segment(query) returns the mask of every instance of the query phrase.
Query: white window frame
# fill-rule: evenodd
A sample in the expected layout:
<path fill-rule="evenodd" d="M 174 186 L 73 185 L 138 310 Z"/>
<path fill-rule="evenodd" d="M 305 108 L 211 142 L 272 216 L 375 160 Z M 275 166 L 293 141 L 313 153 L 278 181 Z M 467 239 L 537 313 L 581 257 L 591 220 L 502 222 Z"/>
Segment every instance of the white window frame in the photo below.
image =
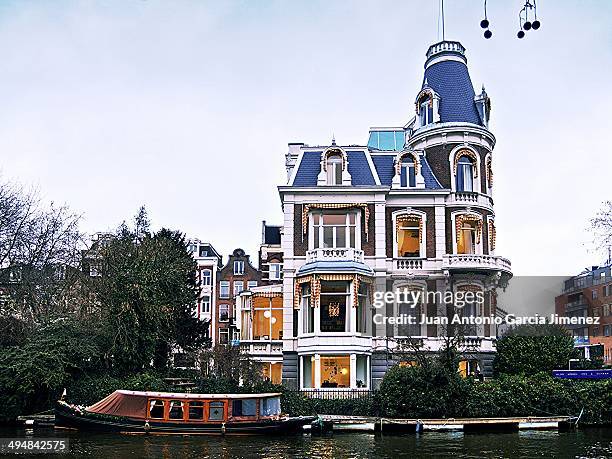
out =
<path fill-rule="evenodd" d="M 475 215 L 472 213 L 467 213 L 464 211 L 458 211 L 460 212 L 452 213 L 451 216 L 452 232 L 453 254 L 458 255 L 483 255 L 483 245 L 484 231 L 481 232 L 480 242 L 476 242 L 476 234 L 474 241 L 475 249 L 473 254 L 459 254 L 458 249 L 458 235 L 456 229 L 456 218 L 460 215 Z M 481 215 L 477 215 L 482 219 L 484 217 Z M 476 233 L 478 228 L 475 228 Z"/>
<path fill-rule="evenodd" d="M 210 296 L 207 295 L 202 297 L 202 310 L 201 308 L 202 313 L 210 313 L 210 304 L 211 306 Z"/>
<path fill-rule="evenodd" d="M 350 228 L 355 227 L 355 249 L 361 249 L 361 215 L 359 210 L 350 210 L 349 211 L 329 212 L 318 211 L 310 213 L 309 220 L 309 249 L 312 250 L 316 248 L 351 248 L 350 243 Z M 322 220 L 325 214 L 336 214 L 345 216 L 345 246 L 341 247 L 337 246 L 337 234 L 336 227 L 340 225 L 323 225 Z M 333 247 L 323 247 L 324 243 L 324 228 L 327 226 L 333 227 Z M 355 223 L 350 223 L 350 219 L 349 215 L 354 215 L 355 219 Z M 315 220 L 318 216 L 319 220 L 319 224 L 315 226 Z M 315 248 L 315 241 L 317 241 L 317 245 Z"/>
<path fill-rule="evenodd" d="M 341 154 L 337 153 L 333 153 L 328 155 L 326 159 L 327 179 L 327 185 L 342 185 L 343 159 Z"/>
<path fill-rule="evenodd" d="M 244 292 L 244 282 L 242 281 L 234 281 L 233 286 L 233 293 L 234 297 L 238 296 L 243 290 Z"/>
<path fill-rule="evenodd" d="M 225 299 L 230 298 L 230 282 L 228 281 L 220 281 L 219 296 L 220 298 L 224 298 Z M 227 292 L 228 293 L 224 294 L 224 290 L 225 286 L 227 288 Z"/>
<path fill-rule="evenodd" d="M 200 273 L 201 277 L 201 285 L 204 286 L 210 286 L 212 281 L 212 271 L 209 269 L 202 269 Z M 206 278 L 208 280 L 205 282 Z M 207 273 L 206 277 L 205 273 Z"/>
<path fill-rule="evenodd" d="M 252 280 L 247 282 L 247 289 L 250 290 L 253 288 L 257 287 L 258 283 L 259 282 L 255 281 Z"/>
<path fill-rule="evenodd" d="M 245 264 L 243 260 L 234 260 L 233 265 L 233 274 L 236 275 L 244 275 L 245 268 Z"/>
<path fill-rule="evenodd" d="M 269 263 L 269 279 L 272 280 L 279 280 L 281 279 L 282 269 L 282 264 L 280 263 Z"/>
<path fill-rule="evenodd" d="M 393 238 L 393 253 L 395 258 L 413 259 L 414 260 L 427 258 L 426 254 L 427 222 L 426 213 L 410 209 L 409 213 L 405 209 L 403 210 L 397 211 L 392 214 L 393 229 L 394 233 Z M 420 236 L 419 257 L 401 257 L 399 253 L 397 227 L 397 218 L 408 215 L 419 216 L 422 222 L 422 228 Z"/>

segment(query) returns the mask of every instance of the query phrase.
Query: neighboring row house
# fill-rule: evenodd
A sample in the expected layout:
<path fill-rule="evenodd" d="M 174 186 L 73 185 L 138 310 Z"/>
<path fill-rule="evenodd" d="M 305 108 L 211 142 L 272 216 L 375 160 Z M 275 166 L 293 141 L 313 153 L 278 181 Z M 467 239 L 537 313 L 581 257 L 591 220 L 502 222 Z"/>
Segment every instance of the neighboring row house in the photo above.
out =
<path fill-rule="evenodd" d="M 595 266 L 586 272 L 568 279 L 564 283 L 563 293 L 555 298 L 555 313 L 560 316 L 573 317 L 599 317 L 599 325 L 589 325 L 579 324 L 566 326 L 574 338 L 576 346 L 583 349 L 583 355 L 587 358 L 591 356 L 590 350 L 592 346 L 603 345 L 603 359 L 605 364 L 612 364 L 612 263 L 602 267 Z"/>
<path fill-rule="evenodd" d="M 387 370 L 396 363 L 394 350 L 407 340 L 420 343 L 425 352 L 434 352 L 442 346 L 446 329 L 438 325 L 376 323 L 373 318 L 378 312 L 387 317 L 424 314 L 429 318 L 448 316 L 448 306 L 433 301 L 417 304 L 392 302 L 379 309 L 373 308 L 373 293 L 405 288 L 415 291 L 483 292 L 484 304 L 468 303 L 462 310 L 463 316 L 486 317 L 496 314 L 495 287 L 511 278 L 510 262 L 495 253 L 496 234 L 493 201 L 493 150 L 496 139 L 489 130 L 490 101 L 484 89 L 476 96 L 468 71 L 464 47 L 458 42 L 443 41 L 428 48 L 422 87 L 415 96 L 414 116 L 405 126 L 371 129 L 367 145 L 343 145 L 312 146 L 291 142 L 286 158 L 288 184 L 279 187 L 284 215 L 280 251 L 283 255 L 282 286 L 258 287 L 239 296 L 236 315 L 241 342 L 256 359 L 267 363 L 271 379 L 302 390 L 337 389 L 346 390 L 377 388 Z M 462 372 L 490 374 L 497 331 L 493 325 L 482 324 L 468 327 L 464 332 L 468 346 L 460 368 Z"/>

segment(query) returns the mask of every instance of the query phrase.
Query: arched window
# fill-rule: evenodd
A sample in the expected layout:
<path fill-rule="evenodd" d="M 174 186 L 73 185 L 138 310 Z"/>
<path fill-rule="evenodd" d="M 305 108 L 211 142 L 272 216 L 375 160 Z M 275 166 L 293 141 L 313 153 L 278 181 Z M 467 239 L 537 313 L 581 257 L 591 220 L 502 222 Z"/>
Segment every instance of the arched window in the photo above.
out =
<path fill-rule="evenodd" d="M 477 231 L 477 227 L 475 222 L 469 221 L 463 221 L 459 229 L 459 233 L 457 236 L 457 254 L 476 254 Z"/>
<path fill-rule="evenodd" d="M 417 216 L 401 216 L 397 218 L 396 228 L 397 232 L 397 255 L 400 257 L 421 257 L 421 242 L 422 220 Z"/>
<path fill-rule="evenodd" d="M 207 286 L 211 285 L 211 270 L 207 269 L 203 269 L 201 272 L 201 285 L 203 286 Z"/>
<path fill-rule="evenodd" d="M 428 124 L 433 123 L 433 101 L 431 97 L 423 97 L 419 103 L 419 114 L 420 126 L 424 126 Z"/>
<path fill-rule="evenodd" d="M 401 161 L 400 176 L 400 187 L 410 187 L 412 188 L 416 186 L 416 166 L 414 158 L 409 155 L 405 155 Z"/>
<path fill-rule="evenodd" d="M 461 156 L 458 161 L 457 165 L 456 186 L 456 190 L 459 192 L 470 192 L 474 191 L 474 165 L 471 158 L 467 156 Z"/>
<path fill-rule="evenodd" d="M 334 153 L 329 155 L 326 160 L 327 176 L 327 185 L 342 185 L 342 172 L 343 160 L 340 154 Z"/>

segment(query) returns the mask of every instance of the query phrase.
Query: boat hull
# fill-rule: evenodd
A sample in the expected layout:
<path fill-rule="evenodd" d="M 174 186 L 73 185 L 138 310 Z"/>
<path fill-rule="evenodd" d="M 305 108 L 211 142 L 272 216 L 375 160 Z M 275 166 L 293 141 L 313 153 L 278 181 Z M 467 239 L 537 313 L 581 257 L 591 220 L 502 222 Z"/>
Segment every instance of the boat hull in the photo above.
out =
<path fill-rule="evenodd" d="M 82 413 L 69 405 L 58 403 L 55 408 L 55 428 L 61 428 L 76 429 L 84 431 L 111 432 L 130 434 L 149 434 L 209 435 L 256 434 L 289 434 L 302 432 L 304 424 L 309 424 L 317 418 L 313 416 L 305 417 L 290 417 L 273 420 L 229 422 L 219 423 L 175 422 L 155 421 L 112 416 L 96 416 L 89 413 Z"/>

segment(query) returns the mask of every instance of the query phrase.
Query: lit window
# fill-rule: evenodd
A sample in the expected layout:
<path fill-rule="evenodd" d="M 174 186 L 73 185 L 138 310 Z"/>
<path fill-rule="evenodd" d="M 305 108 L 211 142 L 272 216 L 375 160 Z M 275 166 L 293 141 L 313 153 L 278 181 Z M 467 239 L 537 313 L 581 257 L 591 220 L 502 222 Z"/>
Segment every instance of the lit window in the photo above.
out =
<path fill-rule="evenodd" d="M 247 286 L 248 289 L 250 290 L 258 285 L 257 281 L 248 281 Z"/>
<path fill-rule="evenodd" d="M 464 221 L 461 226 L 459 233 L 457 236 L 457 254 L 476 254 L 476 232 L 477 230 L 475 222 L 470 222 Z"/>
<path fill-rule="evenodd" d="M 234 275 L 240 275 L 244 274 L 244 261 L 238 260 L 239 261 L 234 261 L 233 268 Z"/>
<path fill-rule="evenodd" d="M 281 264 L 279 263 L 270 263 L 269 266 L 270 267 L 269 272 L 269 279 L 272 280 L 280 280 L 281 278 Z"/>
<path fill-rule="evenodd" d="M 240 294 L 244 289 L 244 282 L 242 281 L 235 281 L 233 290 L 234 296 L 236 296 Z"/>
<path fill-rule="evenodd" d="M 253 339 L 258 340 L 280 340 L 283 336 L 283 309 L 282 298 L 278 297 L 269 298 L 265 297 L 256 297 L 253 301 Z"/>
<path fill-rule="evenodd" d="M 223 304 L 219 305 L 219 320 L 222 322 L 227 322 L 229 319 L 229 305 L 227 304 Z"/>
<path fill-rule="evenodd" d="M 462 156 L 459 160 L 457 166 L 456 186 L 456 190 L 460 192 L 471 192 L 474 190 L 473 177 L 473 172 L 474 166 L 472 160 L 466 156 Z"/>
<path fill-rule="evenodd" d="M 220 298 L 229 298 L 230 294 L 230 282 L 228 281 L 221 281 L 220 284 L 220 292 L 219 294 Z"/>
<path fill-rule="evenodd" d="M 409 156 L 405 156 L 402 160 L 401 164 L 400 175 L 400 187 L 410 187 L 412 188 L 416 186 L 416 172 L 415 161 L 413 157 Z"/>
<path fill-rule="evenodd" d="M 320 357 L 321 377 L 320 383 L 322 388 L 346 388 L 350 387 L 350 356 L 334 356 L 324 357 Z"/>
<path fill-rule="evenodd" d="M 201 271 L 201 285 L 203 286 L 207 286 L 211 285 L 211 270 L 207 269 L 205 269 Z"/>
<path fill-rule="evenodd" d="M 356 212 L 349 213 L 328 213 L 324 214 L 318 213 L 313 213 L 313 222 L 314 228 L 313 238 L 314 248 L 356 248 L 357 224 Z"/>
<path fill-rule="evenodd" d="M 400 220 L 397 226 L 397 237 L 398 257 L 420 257 L 420 227 L 419 220 L 413 218 Z"/>
<path fill-rule="evenodd" d="M 342 168 L 343 162 L 342 158 L 340 154 L 329 154 L 326 161 L 327 173 L 327 185 L 342 185 Z"/>

